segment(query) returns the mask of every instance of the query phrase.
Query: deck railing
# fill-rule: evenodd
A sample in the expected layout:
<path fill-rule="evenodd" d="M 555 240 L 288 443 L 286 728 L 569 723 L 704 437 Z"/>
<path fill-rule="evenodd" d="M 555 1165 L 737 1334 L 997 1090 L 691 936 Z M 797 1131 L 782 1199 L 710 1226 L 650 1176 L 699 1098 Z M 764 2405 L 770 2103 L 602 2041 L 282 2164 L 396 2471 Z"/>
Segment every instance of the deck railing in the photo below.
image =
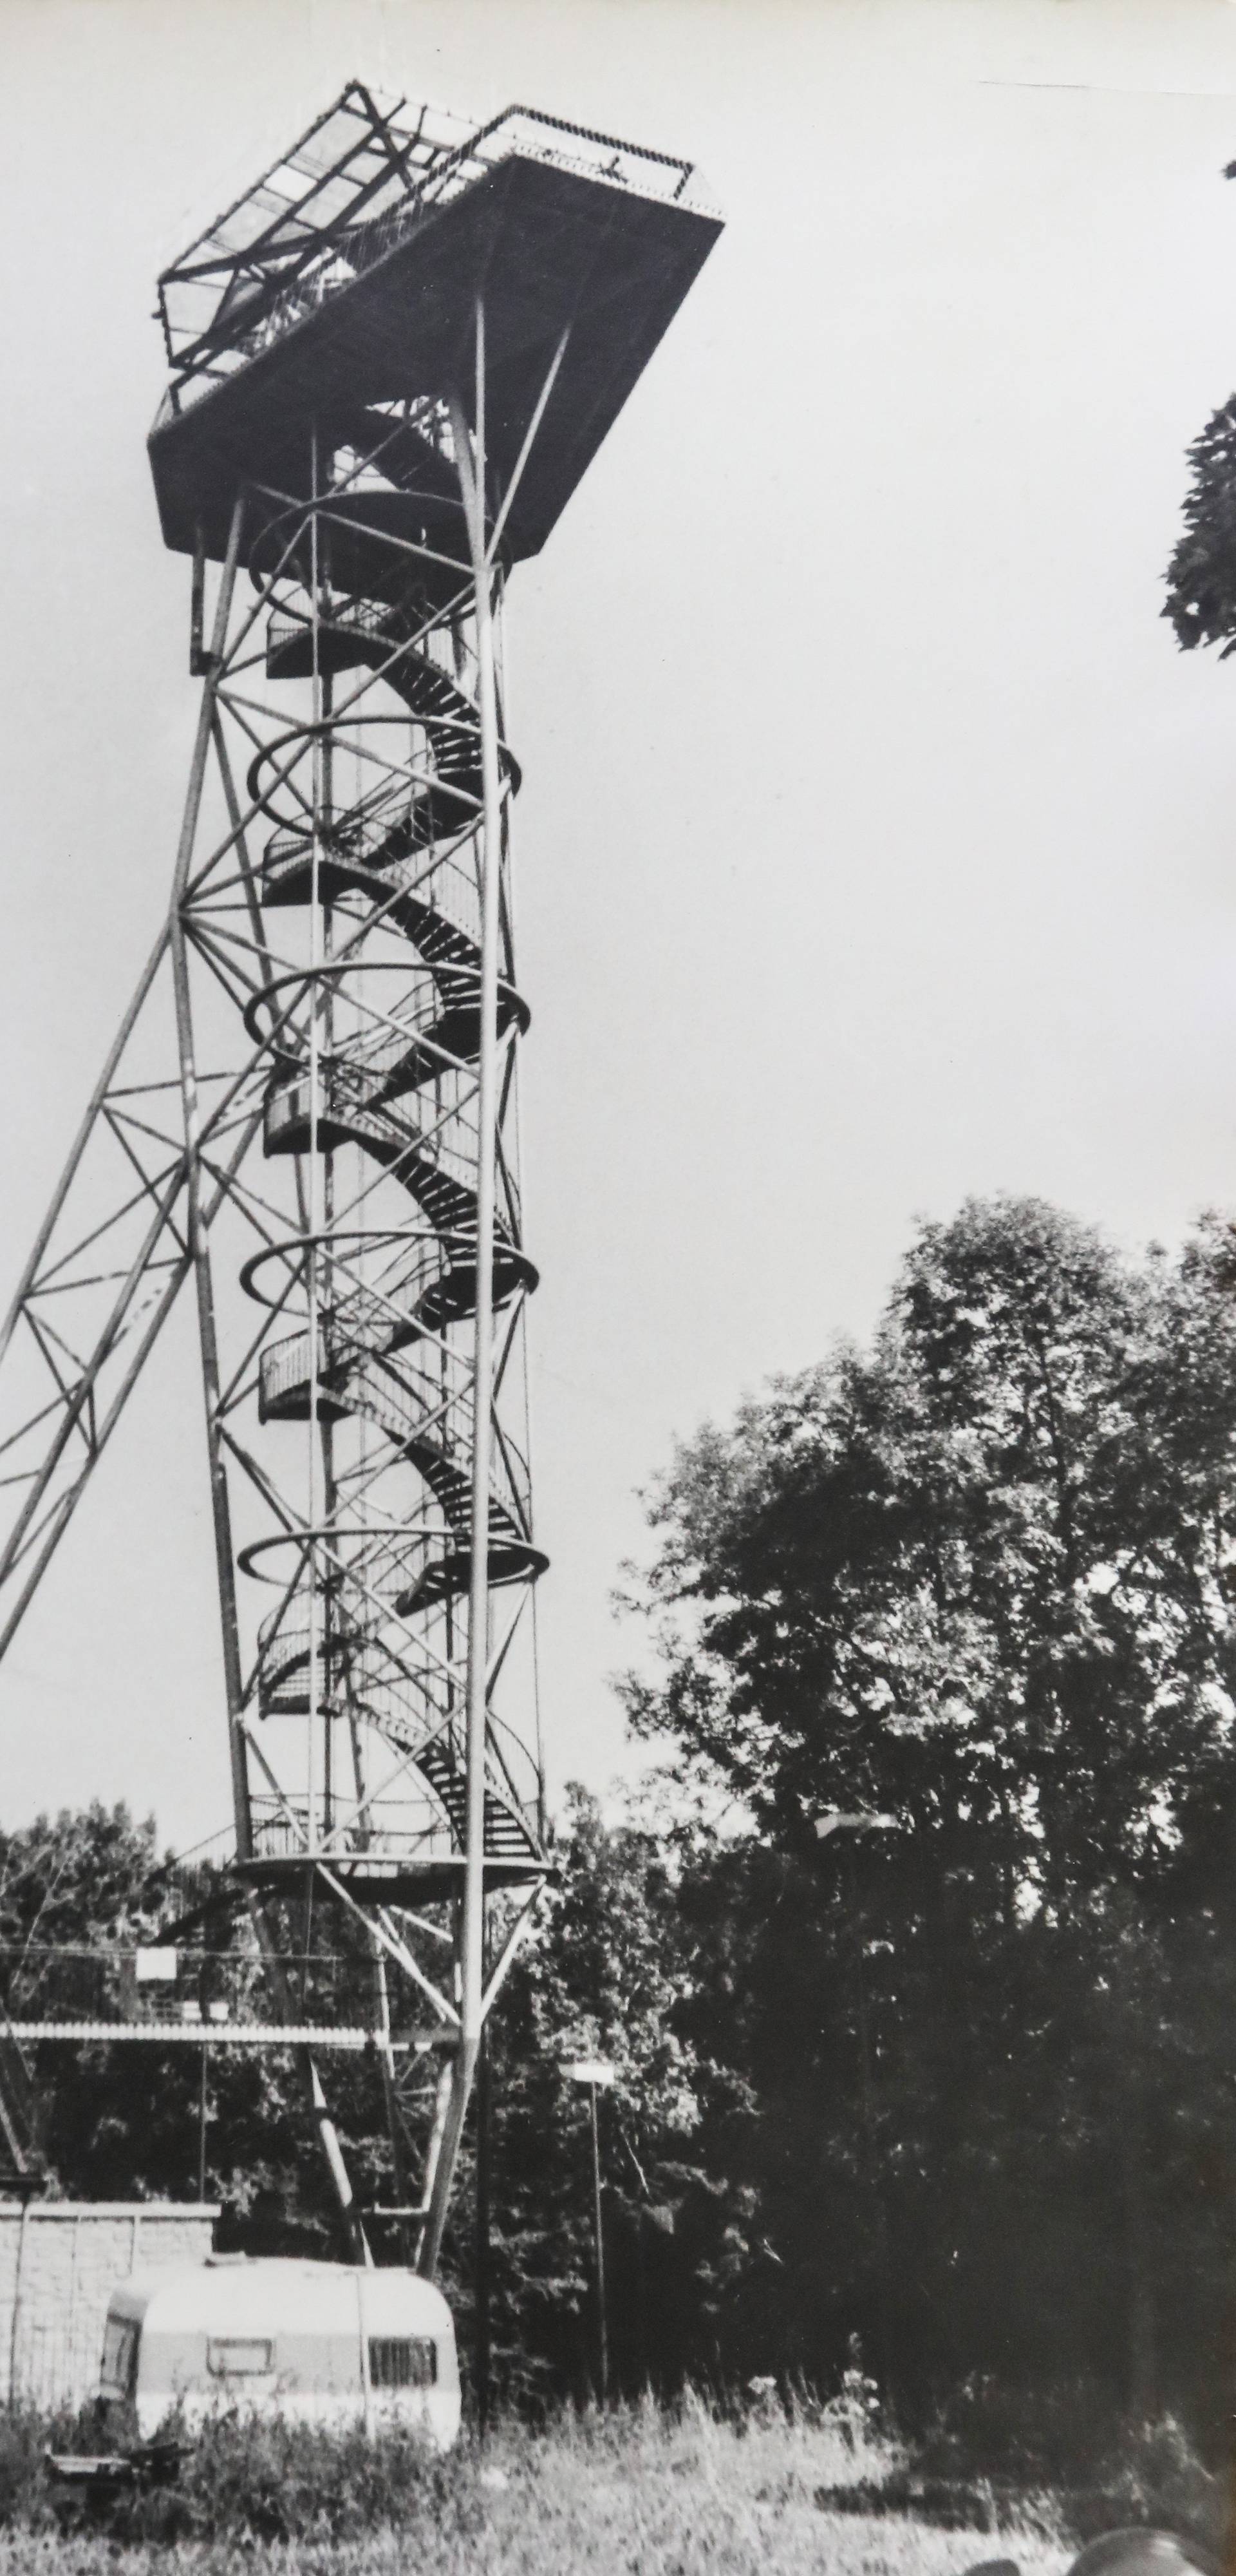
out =
<path fill-rule="evenodd" d="M 246 304 L 262 294 L 255 275 L 251 296 L 236 295 L 234 264 L 228 264 L 229 289 L 222 291 L 211 322 L 184 334 L 181 348 L 174 353 L 170 408 L 176 411 L 275 343 L 402 244 L 428 209 L 451 203 L 509 158 L 520 157 L 668 204 L 689 203 L 693 212 L 713 212 L 700 195 L 694 163 L 518 105 L 505 110 L 450 149 L 389 127 L 409 151 L 404 166 L 406 193 L 367 220 L 323 226 L 321 250 L 310 254 L 249 328 L 243 327 Z M 190 282 L 175 263 L 160 279 L 160 295 L 170 347 L 180 337 L 172 317 L 176 297 Z M 207 286 L 211 262 L 197 261 L 190 280 L 198 294 Z M 224 312 L 230 295 L 235 308 L 235 332 L 227 333 Z"/>

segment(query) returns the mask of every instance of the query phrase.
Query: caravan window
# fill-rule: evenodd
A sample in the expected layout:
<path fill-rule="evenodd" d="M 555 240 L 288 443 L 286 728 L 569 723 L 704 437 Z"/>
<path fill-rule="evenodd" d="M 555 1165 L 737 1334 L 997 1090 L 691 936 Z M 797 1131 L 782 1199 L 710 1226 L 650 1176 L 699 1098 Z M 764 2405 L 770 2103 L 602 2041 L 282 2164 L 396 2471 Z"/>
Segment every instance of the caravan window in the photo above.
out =
<path fill-rule="evenodd" d="M 209 2338 L 207 2350 L 208 2369 L 215 2376 L 238 2377 L 268 2374 L 273 2369 L 273 2343 L 269 2338 Z"/>
<path fill-rule="evenodd" d="M 374 2389 L 419 2388 L 434 2386 L 437 2376 L 437 2349 L 431 2338 L 369 2338 L 369 2373 L 371 2385 Z"/>
<path fill-rule="evenodd" d="M 139 2329 L 136 2320 L 111 2317 L 106 2319 L 101 2375 L 102 2386 L 107 2390 L 127 2397 L 132 2395 L 135 2382 Z"/>

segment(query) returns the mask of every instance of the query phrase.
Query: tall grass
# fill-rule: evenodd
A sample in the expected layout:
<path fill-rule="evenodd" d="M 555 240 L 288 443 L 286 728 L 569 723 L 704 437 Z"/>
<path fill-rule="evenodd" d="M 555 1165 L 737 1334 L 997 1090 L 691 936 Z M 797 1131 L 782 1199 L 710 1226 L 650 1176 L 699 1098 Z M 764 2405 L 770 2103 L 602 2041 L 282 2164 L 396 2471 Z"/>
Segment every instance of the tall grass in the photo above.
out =
<path fill-rule="evenodd" d="M 101 2576 L 121 2559 L 127 2576 L 331 2576 L 609 2576 L 818 2576 L 956 2576 L 993 2549 L 976 2531 L 927 2528 L 906 2513 L 840 2514 L 821 2506 L 820 2496 L 861 2479 L 874 2491 L 905 2464 L 872 2425 L 806 2399 L 764 2399 L 742 2414 L 689 2395 L 671 2408 L 647 2401 L 601 2413 L 562 2411 L 535 2429 L 511 2420 L 500 2424 L 483 2447 L 467 2440 L 445 2461 L 396 2434 L 367 2445 L 359 2435 L 323 2437 L 287 2424 L 224 2419 L 204 2436 L 176 2488 L 111 2501 L 94 2522 L 60 2523 L 39 2469 L 46 2426 L 31 2416 L 0 2422 L 0 2576 Z M 1015 2549 L 1026 2576 L 1061 2576 L 1071 2550 L 1064 2535 L 1044 2530 L 1020 2529 Z"/>

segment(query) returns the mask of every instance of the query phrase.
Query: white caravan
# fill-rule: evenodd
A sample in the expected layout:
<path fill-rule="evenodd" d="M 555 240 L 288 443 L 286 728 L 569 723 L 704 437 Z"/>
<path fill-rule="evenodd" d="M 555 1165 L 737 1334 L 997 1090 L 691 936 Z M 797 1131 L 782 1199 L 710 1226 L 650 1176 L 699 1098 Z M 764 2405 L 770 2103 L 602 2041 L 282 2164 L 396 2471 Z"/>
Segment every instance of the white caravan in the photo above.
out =
<path fill-rule="evenodd" d="M 174 2407 L 193 2430 L 210 2414 L 241 2406 L 319 2425 L 413 2426 L 443 2451 L 456 2440 L 460 2419 L 460 2388 L 453 2322 L 446 2300 L 429 2282 L 405 2268 L 371 2269 L 298 2259 L 213 2256 L 200 2265 L 134 2274 L 112 2290 L 106 2321 L 100 2391 L 104 2401 L 133 2401 L 141 2440 L 149 2441 Z"/>

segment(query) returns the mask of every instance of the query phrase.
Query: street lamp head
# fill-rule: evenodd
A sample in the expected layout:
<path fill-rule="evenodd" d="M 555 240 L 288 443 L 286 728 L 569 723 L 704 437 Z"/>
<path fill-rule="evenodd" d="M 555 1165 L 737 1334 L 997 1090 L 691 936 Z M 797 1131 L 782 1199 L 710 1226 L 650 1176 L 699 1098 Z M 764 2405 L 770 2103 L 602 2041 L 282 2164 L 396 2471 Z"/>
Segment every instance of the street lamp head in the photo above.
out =
<path fill-rule="evenodd" d="M 579 2084 L 602 2088 L 612 2086 L 616 2080 L 616 2071 L 611 2063 L 596 2059 L 563 2062 L 561 2071 L 568 2080 Z"/>
<path fill-rule="evenodd" d="M 814 1829 L 817 1839 L 824 1841 L 837 1831 L 857 1832 L 897 1830 L 899 1821 L 894 1815 L 863 1810 L 847 1812 L 832 1810 L 823 1812 L 814 1819 Z"/>

